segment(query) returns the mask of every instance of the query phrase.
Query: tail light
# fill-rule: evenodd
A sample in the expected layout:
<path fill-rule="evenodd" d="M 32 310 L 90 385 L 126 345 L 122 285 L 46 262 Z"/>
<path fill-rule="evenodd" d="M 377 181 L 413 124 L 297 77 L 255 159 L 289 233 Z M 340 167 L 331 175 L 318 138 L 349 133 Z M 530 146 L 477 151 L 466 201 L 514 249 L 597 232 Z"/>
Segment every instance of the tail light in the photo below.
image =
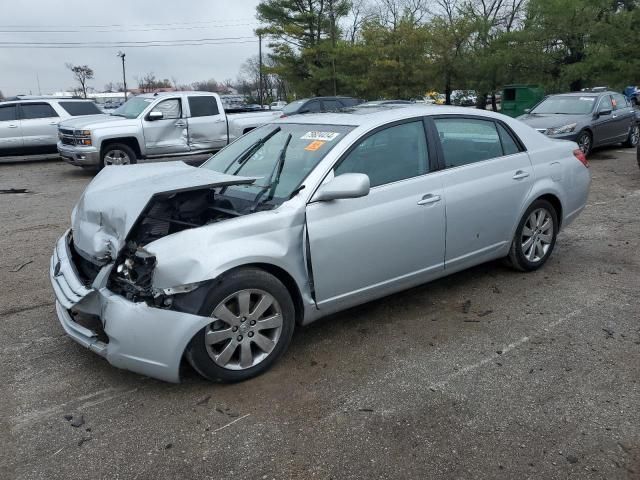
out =
<path fill-rule="evenodd" d="M 587 168 L 589 168 L 589 164 L 585 154 L 581 149 L 574 149 L 573 154 L 576 158 L 578 160 Z"/>

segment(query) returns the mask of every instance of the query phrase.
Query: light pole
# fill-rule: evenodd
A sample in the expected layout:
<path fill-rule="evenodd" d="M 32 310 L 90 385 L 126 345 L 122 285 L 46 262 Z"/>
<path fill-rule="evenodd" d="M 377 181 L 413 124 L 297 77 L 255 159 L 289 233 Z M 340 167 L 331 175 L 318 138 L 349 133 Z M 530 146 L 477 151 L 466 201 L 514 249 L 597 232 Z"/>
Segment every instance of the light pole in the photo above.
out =
<path fill-rule="evenodd" d="M 124 99 L 126 103 L 127 97 L 126 76 L 125 69 L 125 58 L 126 54 L 122 51 L 117 52 L 117 56 L 121 58 L 122 62 L 123 81 Z"/>

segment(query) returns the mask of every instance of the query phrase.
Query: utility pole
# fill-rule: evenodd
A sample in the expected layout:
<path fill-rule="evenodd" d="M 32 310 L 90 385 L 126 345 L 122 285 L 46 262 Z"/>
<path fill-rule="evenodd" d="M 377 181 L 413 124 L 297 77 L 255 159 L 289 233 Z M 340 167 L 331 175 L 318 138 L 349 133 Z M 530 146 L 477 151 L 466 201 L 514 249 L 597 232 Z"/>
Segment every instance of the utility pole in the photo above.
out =
<path fill-rule="evenodd" d="M 39 79 L 39 76 L 37 72 L 36 74 L 38 89 L 38 94 L 41 95 L 42 95 L 41 90 Z"/>
<path fill-rule="evenodd" d="M 331 58 L 332 66 L 333 88 L 333 92 L 335 97 L 337 94 L 337 90 L 336 67 L 335 63 L 336 45 L 336 25 L 335 20 L 334 1 L 332 0 L 329 5 L 330 9 L 329 13 L 330 15 L 330 23 L 332 47 L 332 54 Z"/>
<path fill-rule="evenodd" d="M 260 99 L 260 103 L 261 109 L 263 106 L 263 85 L 262 62 L 262 34 L 258 34 L 259 42 L 259 86 L 258 90 Z"/>
<path fill-rule="evenodd" d="M 126 54 L 122 51 L 117 52 L 117 56 L 121 58 L 122 62 L 123 82 L 124 98 L 125 103 L 127 99 L 126 73 L 125 70 L 125 58 Z"/>

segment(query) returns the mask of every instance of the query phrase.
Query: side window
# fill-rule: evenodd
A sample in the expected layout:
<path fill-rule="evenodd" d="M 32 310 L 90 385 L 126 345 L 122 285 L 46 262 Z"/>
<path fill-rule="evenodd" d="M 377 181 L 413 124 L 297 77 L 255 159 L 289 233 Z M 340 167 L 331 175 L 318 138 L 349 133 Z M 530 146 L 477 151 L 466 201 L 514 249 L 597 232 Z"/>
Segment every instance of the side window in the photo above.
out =
<path fill-rule="evenodd" d="M 508 132 L 506 128 L 500 124 L 497 124 L 498 131 L 499 135 L 502 145 L 504 155 L 510 155 L 515 154 L 520 152 L 520 148 L 517 143 L 514 139 L 512 135 Z"/>
<path fill-rule="evenodd" d="M 611 96 L 613 97 L 612 101 L 614 108 L 614 110 L 618 110 L 626 108 L 630 107 L 628 106 L 627 100 L 623 95 L 619 94 L 615 94 Z"/>
<path fill-rule="evenodd" d="M 422 121 L 415 121 L 410 123 L 401 124 L 384 129 L 362 140 L 341 162 L 334 170 L 335 175 L 346 173 L 363 173 L 369 176 L 371 188 L 373 187 L 422 175 L 428 172 L 428 153 L 424 127 Z"/>
<path fill-rule="evenodd" d="M 606 95 L 604 96 L 603 96 L 600 102 L 598 110 L 600 112 L 604 110 L 613 110 L 613 106 L 610 95 Z"/>
<path fill-rule="evenodd" d="M 69 115 L 74 116 L 100 114 L 102 113 L 94 102 L 84 101 L 79 101 L 77 102 L 60 102 L 58 103 Z"/>
<path fill-rule="evenodd" d="M 474 163 L 501 156 L 503 155 L 502 145 L 494 122 L 489 120 L 462 118 L 434 119 L 440 139 L 446 168 L 452 168 Z"/>
<path fill-rule="evenodd" d="M 339 110 L 344 107 L 343 106 L 339 101 L 335 100 L 323 100 L 323 111 L 335 111 Z"/>
<path fill-rule="evenodd" d="M 319 101 L 312 101 L 305 105 L 302 109 L 304 113 L 317 113 L 321 112 L 321 108 L 320 103 Z"/>
<path fill-rule="evenodd" d="M 216 99 L 212 96 L 189 96 L 188 99 L 191 115 L 191 117 L 196 117 L 211 116 L 218 115 L 219 111 Z"/>
<path fill-rule="evenodd" d="M 45 103 L 20 103 L 21 115 L 21 119 L 34 119 L 45 118 L 58 117 L 58 115 L 55 111 L 49 104 Z"/>
<path fill-rule="evenodd" d="M 163 113 L 163 119 L 176 119 L 181 118 L 181 104 L 180 99 L 169 99 L 161 102 L 154 107 L 152 111 L 159 111 Z"/>
<path fill-rule="evenodd" d="M 0 121 L 14 121 L 17 119 L 16 110 L 16 105 L 12 104 L 10 105 L 0 106 Z"/>

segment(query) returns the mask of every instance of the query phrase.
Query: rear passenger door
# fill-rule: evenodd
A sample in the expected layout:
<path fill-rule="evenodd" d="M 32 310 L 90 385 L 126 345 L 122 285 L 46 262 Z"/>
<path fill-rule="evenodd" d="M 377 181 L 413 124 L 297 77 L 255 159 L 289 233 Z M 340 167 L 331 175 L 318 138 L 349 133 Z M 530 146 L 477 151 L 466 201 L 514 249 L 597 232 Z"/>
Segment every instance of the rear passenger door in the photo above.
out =
<path fill-rule="evenodd" d="M 21 133 L 20 122 L 17 116 L 17 104 L 9 104 L 7 105 L 0 105 L 0 156 L 16 155 L 22 153 L 23 142 Z"/>
<path fill-rule="evenodd" d="M 50 104 L 43 102 L 26 102 L 19 105 L 19 115 L 25 153 L 31 153 L 35 154 L 44 153 L 49 153 L 57 151 L 57 126 L 60 120 L 58 115 Z"/>
<path fill-rule="evenodd" d="M 611 96 L 607 94 L 600 97 L 598 104 L 596 108 L 597 116 L 593 122 L 594 142 L 594 146 L 603 145 L 615 141 L 616 136 L 615 115 L 613 111 L 613 104 L 611 100 Z"/>
<path fill-rule="evenodd" d="M 435 128 L 440 139 L 439 157 L 440 165 L 443 169 L 443 185 L 445 194 L 447 223 L 446 238 L 445 269 L 459 269 L 506 254 L 532 184 L 533 172 L 529 157 L 520 142 L 505 124 L 490 119 L 477 117 L 443 116 L 434 118 Z"/>
<path fill-rule="evenodd" d="M 227 143 L 227 125 L 225 119 L 225 115 L 218 104 L 217 100 L 214 96 L 196 95 L 189 95 L 188 99 L 189 111 L 188 124 L 189 146 L 191 151 L 206 150 L 217 150 L 223 148 Z"/>
<path fill-rule="evenodd" d="M 618 141 L 625 141 L 628 137 L 631 126 L 635 123 L 635 112 L 623 95 L 619 94 L 612 94 L 613 114 L 613 123 L 615 130 L 614 134 Z"/>
<path fill-rule="evenodd" d="M 324 99 L 326 100 L 322 100 L 322 111 L 325 112 L 333 112 L 338 111 L 343 108 L 345 108 L 343 104 L 337 100 L 330 100 Z"/>

